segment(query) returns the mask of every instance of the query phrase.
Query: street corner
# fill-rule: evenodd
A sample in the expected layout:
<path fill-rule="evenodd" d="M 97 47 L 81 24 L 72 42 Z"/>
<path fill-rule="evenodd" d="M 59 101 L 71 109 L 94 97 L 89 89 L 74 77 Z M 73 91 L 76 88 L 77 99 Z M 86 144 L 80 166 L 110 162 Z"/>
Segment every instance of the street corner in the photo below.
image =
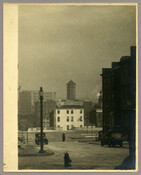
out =
<path fill-rule="evenodd" d="M 45 148 L 45 151 L 44 149 L 42 153 L 40 150 L 40 147 L 34 144 L 29 144 L 31 145 L 28 144 L 26 145 L 25 145 L 18 149 L 18 155 L 19 157 L 26 156 L 47 156 L 54 155 L 54 152 L 52 150 Z"/>

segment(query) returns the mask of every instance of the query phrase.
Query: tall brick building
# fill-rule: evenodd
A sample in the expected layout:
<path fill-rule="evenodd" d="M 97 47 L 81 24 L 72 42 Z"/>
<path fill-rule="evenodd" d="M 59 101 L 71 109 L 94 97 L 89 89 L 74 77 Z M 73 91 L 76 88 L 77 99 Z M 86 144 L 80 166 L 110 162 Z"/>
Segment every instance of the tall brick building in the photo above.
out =
<path fill-rule="evenodd" d="M 134 169 L 135 167 L 135 160 L 136 138 L 136 47 L 132 45 L 131 50 L 131 55 L 122 57 L 121 58 L 119 62 L 113 62 L 112 64 L 112 68 L 106 69 L 104 68 L 101 75 L 102 77 L 103 102 L 103 131 L 105 132 L 108 130 L 113 128 L 116 129 L 118 128 L 120 130 L 125 134 L 129 136 L 129 151 L 131 167 Z"/>
<path fill-rule="evenodd" d="M 103 130 L 105 131 L 110 128 L 117 128 L 115 127 L 121 128 L 125 131 L 123 132 L 129 132 L 130 124 L 129 120 L 131 115 L 133 119 L 134 117 L 135 119 L 135 111 L 136 107 L 135 103 L 136 99 L 136 47 L 132 45 L 131 50 L 131 56 L 127 56 L 121 57 L 120 61 L 118 62 L 112 62 L 112 68 L 104 68 L 103 67 L 101 77 L 102 75 L 102 81 L 103 101 Z"/>

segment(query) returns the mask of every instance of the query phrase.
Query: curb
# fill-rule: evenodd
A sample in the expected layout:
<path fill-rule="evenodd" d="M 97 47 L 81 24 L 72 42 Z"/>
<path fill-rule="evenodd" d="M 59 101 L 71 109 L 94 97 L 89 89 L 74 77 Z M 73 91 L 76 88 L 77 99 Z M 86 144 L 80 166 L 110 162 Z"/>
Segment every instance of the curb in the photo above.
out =
<path fill-rule="evenodd" d="M 43 153 L 39 153 L 25 154 L 19 153 L 18 155 L 19 157 L 30 156 L 49 156 L 54 155 L 54 152 L 47 152 Z"/>

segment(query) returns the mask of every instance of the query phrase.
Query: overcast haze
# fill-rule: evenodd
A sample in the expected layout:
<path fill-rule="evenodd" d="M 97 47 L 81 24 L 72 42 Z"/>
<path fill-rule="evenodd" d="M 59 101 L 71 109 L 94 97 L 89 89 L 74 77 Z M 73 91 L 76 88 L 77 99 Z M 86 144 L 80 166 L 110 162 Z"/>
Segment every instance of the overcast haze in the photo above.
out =
<path fill-rule="evenodd" d="M 77 95 L 77 99 L 82 97 L 92 99 L 96 99 L 97 92 L 101 90 L 102 84 L 102 80 L 100 75 L 102 72 L 102 68 L 106 68 L 111 67 L 111 62 L 120 60 L 121 56 L 130 55 L 130 46 L 136 44 L 136 12 L 135 6 L 66 6 L 57 6 L 21 5 L 19 8 L 19 84 L 22 88 L 22 90 L 38 90 L 41 85 L 45 91 L 55 91 L 58 98 L 66 98 L 66 83 L 71 79 L 76 83 Z"/>

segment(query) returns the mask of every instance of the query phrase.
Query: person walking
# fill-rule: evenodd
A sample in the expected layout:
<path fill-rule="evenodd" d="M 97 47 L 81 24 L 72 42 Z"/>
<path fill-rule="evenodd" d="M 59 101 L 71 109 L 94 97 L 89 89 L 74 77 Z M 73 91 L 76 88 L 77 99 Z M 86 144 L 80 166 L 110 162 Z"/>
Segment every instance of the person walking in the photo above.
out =
<path fill-rule="evenodd" d="M 64 142 L 66 139 L 65 133 L 63 133 L 62 136 L 62 141 Z"/>

